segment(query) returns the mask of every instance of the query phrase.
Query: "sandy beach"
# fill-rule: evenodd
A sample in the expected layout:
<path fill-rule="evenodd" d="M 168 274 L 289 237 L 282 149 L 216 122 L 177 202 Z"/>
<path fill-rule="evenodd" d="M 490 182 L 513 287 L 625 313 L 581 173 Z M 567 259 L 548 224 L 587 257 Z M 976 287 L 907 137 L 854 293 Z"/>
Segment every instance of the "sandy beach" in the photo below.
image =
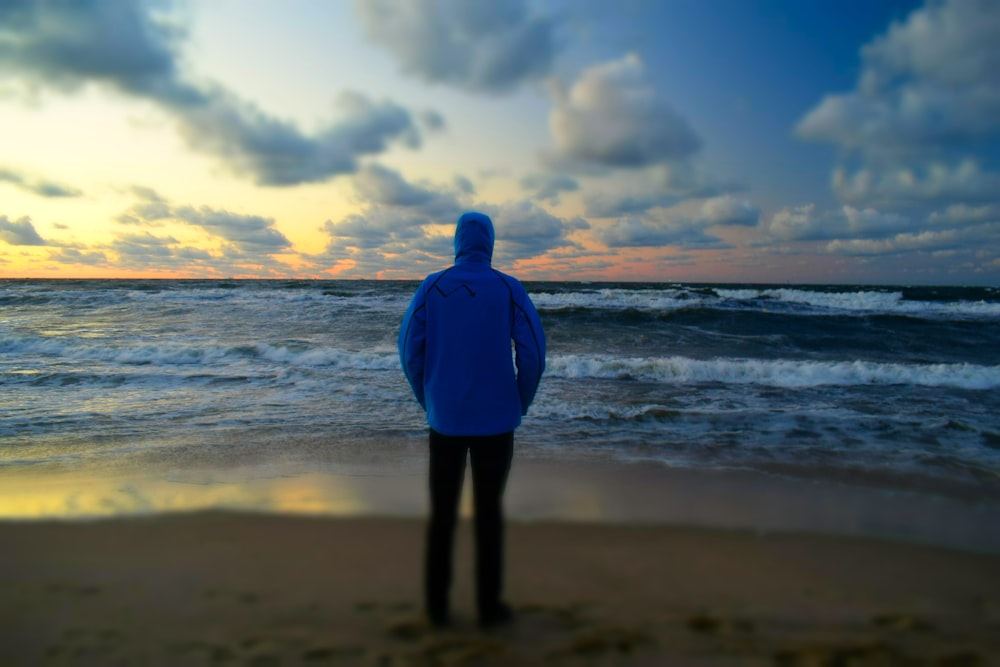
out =
<path fill-rule="evenodd" d="M 202 512 L 74 522 L 41 521 L 0 523 L 0 665 L 529 665 L 533 664 L 726 665 L 987 665 L 1000 661 L 1000 555 L 868 539 L 656 526 L 512 521 L 508 530 L 508 593 L 517 614 L 512 626 L 489 632 L 478 630 L 474 617 L 469 524 L 464 522 L 459 533 L 454 627 L 434 632 L 422 622 L 419 605 L 423 521 L 412 518 L 328 518 L 240 513 Z"/>

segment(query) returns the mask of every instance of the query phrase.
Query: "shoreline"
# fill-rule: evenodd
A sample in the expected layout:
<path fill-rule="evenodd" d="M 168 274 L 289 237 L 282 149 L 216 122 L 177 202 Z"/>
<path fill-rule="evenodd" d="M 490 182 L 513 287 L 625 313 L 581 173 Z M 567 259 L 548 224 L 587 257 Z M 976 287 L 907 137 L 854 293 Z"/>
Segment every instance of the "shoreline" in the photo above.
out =
<path fill-rule="evenodd" d="M 420 617 L 420 577 L 424 523 L 416 518 L 333 518 L 209 511 L 85 521 L 0 522 L 0 589 L 0 663 L 14 665 L 392 664 L 403 665 L 635 664 L 758 665 L 840 664 L 848 657 L 860 664 L 899 664 L 916 658 L 934 664 L 991 664 L 1000 657 L 1000 556 L 870 539 L 634 524 L 510 521 L 507 534 L 507 592 L 517 614 L 513 626 L 483 633 L 475 626 L 471 526 L 463 519 L 458 532 L 453 600 L 455 623 L 449 630 L 431 631 Z"/>
<path fill-rule="evenodd" d="M 656 464 L 607 461 L 567 461 L 515 456 L 505 502 L 507 516 L 513 520 L 615 525 L 683 526 L 768 533 L 823 535 L 885 539 L 904 543 L 933 545 L 976 552 L 1000 554 L 1000 504 L 990 497 L 976 501 L 832 480 L 811 480 L 751 471 L 672 468 Z M 87 472 L 87 468 L 0 469 L 0 524 L 55 520 L 66 522 L 218 511 L 341 518 L 419 518 L 427 515 L 426 468 L 411 455 L 407 461 L 356 461 L 316 470 L 305 465 L 257 466 L 192 470 L 176 468 Z M 471 514 L 471 483 L 465 484 L 460 512 L 467 519 Z"/>

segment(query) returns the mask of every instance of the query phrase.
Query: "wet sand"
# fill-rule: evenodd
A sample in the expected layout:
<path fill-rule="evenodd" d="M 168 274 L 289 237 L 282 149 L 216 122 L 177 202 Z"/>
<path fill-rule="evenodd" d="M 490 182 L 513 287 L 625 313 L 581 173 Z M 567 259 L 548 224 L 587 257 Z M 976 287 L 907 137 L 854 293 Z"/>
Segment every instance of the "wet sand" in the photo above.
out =
<path fill-rule="evenodd" d="M 70 522 L 0 522 L 0 665 L 521 665 L 544 664 L 647 665 L 1000 665 L 1000 555 L 861 538 L 628 524 L 511 521 L 508 530 L 508 596 L 517 613 L 513 625 L 486 633 L 475 626 L 470 527 L 464 522 L 459 535 L 454 600 L 455 627 L 434 632 L 423 623 L 419 610 L 423 520 L 413 518 L 328 518 L 242 513 L 202 512 Z"/>

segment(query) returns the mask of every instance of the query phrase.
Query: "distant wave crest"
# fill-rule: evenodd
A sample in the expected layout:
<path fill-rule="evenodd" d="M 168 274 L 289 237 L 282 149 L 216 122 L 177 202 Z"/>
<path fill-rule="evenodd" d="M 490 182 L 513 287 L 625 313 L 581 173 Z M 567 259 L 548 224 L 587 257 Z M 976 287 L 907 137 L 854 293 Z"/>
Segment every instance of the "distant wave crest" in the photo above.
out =
<path fill-rule="evenodd" d="M 901 291 L 862 290 L 837 292 L 792 288 L 729 289 L 717 288 L 694 288 L 678 286 L 664 289 L 650 289 L 644 290 L 616 288 L 560 292 L 538 292 L 531 295 L 533 301 L 540 310 L 554 312 L 586 309 L 607 310 L 672 311 L 696 308 L 729 310 L 779 310 L 791 314 L 814 315 L 869 315 L 878 314 L 937 319 L 1000 319 L 1000 302 L 959 300 L 941 301 L 908 300 Z"/>
<path fill-rule="evenodd" d="M 723 358 L 702 360 L 680 357 L 626 358 L 604 355 L 560 355 L 549 360 L 546 375 L 558 378 L 596 378 L 638 380 L 675 384 L 704 383 L 718 382 L 723 383 L 754 384 L 787 388 L 800 388 L 828 385 L 896 385 L 901 384 L 982 390 L 1000 387 L 1000 366 L 985 366 L 969 364 L 914 364 L 880 363 L 868 361 L 836 362 L 797 360 L 775 360 Z"/>

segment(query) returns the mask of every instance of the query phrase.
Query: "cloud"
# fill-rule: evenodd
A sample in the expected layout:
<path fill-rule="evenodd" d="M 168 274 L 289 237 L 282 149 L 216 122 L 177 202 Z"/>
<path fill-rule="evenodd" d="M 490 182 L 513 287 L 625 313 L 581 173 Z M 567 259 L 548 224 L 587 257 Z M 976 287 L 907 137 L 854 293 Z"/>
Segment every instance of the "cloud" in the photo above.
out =
<path fill-rule="evenodd" d="M 204 206 L 196 209 L 192 207 L 181 207 L 174 210 L 174 216 L 179 220 L 198 226 L 212 234 L 226 240 L 243 252 L 253 254 L 267 254 L 277 252 L 290 247 L 291 243 L 283 234 L 273 228 L 274 219 L 259 216 L 241 215 Z"/>
<path fill-rule="evenodd" d="M 861 48 L 861 71 L 853 91 L 827 95 L 801 118 L 794 131 L 801 139 L 837 145 L 844 164 L 833 173 L 833 189 L 843 201 L 866 206 L 923 208 L 964 202 L 995 201 L 1000 197 L 1000 172 L 996 171 L 1000 112 L 1000 6 L 992 0 L 930 0 Z"/>
<path fill-rule="evenodd" d="M 460 193 L 468 195 L 475 194 L 476 190 L 475 186 L 470 179 L 461 175 L 456 175 L 454 178 L 454 182 L 455 186 Z"/>
<path fill-rule="evenodd" d="M 718 226 L 756 226 L 759 222 L 760 212 L 751 202 L 726 195 L 705 200 L 695 216 L 680 216 L 667 214 L 663 220 L 650 215 L 625 215 L 597 233 L 597 238 L 611 248 L 632 247 L 658 247 L 670 245 L 691 249 L 728 248 L 729 244 L 706 232 L 707 228 Z"/>
<path fill-rule="evenodd" d="M 0 215 L 0 238 L 9 245 L 28 246 L 40 246 L 47 245 L 46 241 L 37 233 L 29 217 L 23 217 L 15 221 L 11 221 L 4 215 Z"/>
<path fill-rule="evenodd" d="M 589 229 L 591 225 L 581 218 L 564 219 L 551 214 L 530 201 L 522 200 L 503 204 L 496 208 L 492 213 L 496 229 L 496 258 L 501 263 L 540 256 L 553 249 L 577 245 L 566 237 L 574 231 Z"/>
<path fill-rule="evenodd" d="M 431 222 L 419 213 L 387 207 L 375 207 L 367 210 L 362 214 L 352 214 L 337 223 L 328 220 L 323 227 L 327 234 L 340 245 L 360 249 L 382 249 L 391 254 L 402 249 L 406 244 L 426 239 L 426 234 L 423 227 Z"/>
<path fill-rule="evenodd" d="M 525 189 L 533 192 L 534 198 L 543 201 L 548 201 L 553 204 L 559 203 L 561 192 L 573 192 L 579 190 L 579 184 L 577 180 L 569 176 L 550 173 L 528 175 L 521 180 L 521 186 Z"/>
<path fill-rule="evenodd" d="M 531 14 L 524 0 L 492 0 L 488 2 L 469 2 L 465 0 L 359 0 L 355 5 L 370 40 L 385 48 L 394 58 L 402 71 L 431 83 L 440 83 L 475 92 L 501 93 L 511 91 L 523 82 L 540 79 L 550 72 L 555 54 L 555 23 L 547 18 Z"/>
<path fill-rule="evenodd" d="M 0 183 L 6 182 L 26 191 L 48 198 L 77 197 L 83 194 L 80 190 L 51 182 L 32 178 L 8 168 L 0 168 Z"/>
<path fill-rule="evenodd" d="M 649 172 L 652 176 L 651 181 L 643 183 L 638 179 L 638 185 L 624 186 L 616 185 L 609 191 L 593 190 L 583 198 L 588 217 L 609 218 L 643 213 L 651 209 L 670 207 L 688 199 L 699 199 L 719 196 L 728 191 L 735 191 L 739 189 L 736 185 L 714 183 L 704 170 L 690 161 L 679 161 L 654 167 Z"/>
<path fill-rule="evenodd" d="M 87 251 L 76 248 L 61 248 L 50 255 L 50 259 L 59 263 L 104 267 L 110 264 L 105 253 L 101 251 Z"/>
<path fill-rule="evenodd" d="M 701 142 L 689 125 L 656 91 L 647 79 L 641 59 L 634 53 L 621 59 L 587 68 L 568 91 L 557 87 L 554 91 L 554 105 L 549 118 L 550 131 L 555 142 L 556 160 L 616 168 L 638 168 L 688 158 L 699 149 Z"/>
<path fill-rule="evenodd" d="M 934 253 L 963 250 L 968 251 L 983 247 L 996 248 L 996 240 L 1000 235 L 1000 224 L 990 224 L 971 227 L 964 229 L 928 230 L 912 233 L 905 233 L 882 239 L 858 239 L 836 240 L 826 245 L 826 251 L 835 254 L 850 256 L 886 256 L 919 252 Z M 991 253 L 990 257 L 995 257 L 995 253 Z"/>
<path fill-rule="evenodd" d="M 173 220 L 199 227 L 211 235 L 223 239 L 235 252 L 249 256 L 265 256 L 291 248 L 291 243 L 283 234 L 274 228 L 274 219 L 260 216 L 239 214 L 209 207 L 173 206 L 152 189 L 134 186 L 131 191 L 143 200 L 117 217 L 117 221 L 123 224 L 150 226 L 160 226 L 164 221 Z M 147 233 L 138 237 L 127 235 L 121 238 L 141 238 L 146 246 L 152 243 L 151 239 L 159 239 Z M 170 243 L 177 242 L 171 238 Z"/>
<path fill-rule="evenodd" d="M 690 249 L 725 248 L 729 246 L 718 238 L 707 234 L 699 221 L 688 219 L 677 219 L 660 222 L 652 222 L 638 216 L 626 216 L 597 232 L 598 239 L 610 248 L 679 246 Z"/>
<path fill-rule="evenodd" d="M 1000 204 L 994 204 L 971 207 L 964 204 L 951 205 L 943 210 L 933 212 L 929 217 L 929 222 L 935 225 L 954 227 L 980 222 L 1000 222 Z"/>
<path fill-rule="evenodd" d="M 741 200 L 729 195 L 709 199 L 703 203 L 698 220 L 707 226 L 713 225 L 740 226 L 755 226 L 759 223 L 760 211 L 747 200 Z"/>
<path fill-rule="evenodd" d="M 327 221 L 323 229 L 331 239 L 324 253 L 310 258 L 318 266 L 331 265 L 349 275 L 393 277 L 412 277 L 445 267 L 452 263 L 454 254 L 452 233 L 441 234 L 437 226 L 443 220 L 429 218 L 416 208 L 375 204 L 360 214 L 352 214 L 337 222 Z M 574 231 L 589 228 L 588 223 L 580 218 L 563 219 L 553 215 L 527 201 L 516 201 L 497 206 L 483 204 L 473 207 L 488 213 L 493 218 L 497 235 L 493 265 L 501 266 L 542 255 L 552 250 L 577 247 L 566 237 Z M 452 225 L 456 216 L 446 221 Z"/>
<path fill-rule="evenodd" d="M 362 168 L 354 177 L 355 190 L 364 201 L 377 205 L 402 207 L 415 209 L 422 214 L 440 221 L 451 221 L 457 219 L 463 209 L 455 194 L 433 188 L 429 186 L 415 185 L 408 182 L 398 172 L 377 164 L 369 164 Z M 460 192 L 472 185 L 466 179 L 457 181 L 456 186 Z"/>
<path fill-rule="evenodd" d="M 904 206 L 929 203 L 996 201 L 1000 195 L 1000 172 L 984 170 L 977 161 L 967 157 L 956 164 L 933 162 L 911 165 L 864 167 L 852 172 L 844 168 L 835 169 L 832 180 L 834 190 L 841 199 L 848 202 L 887 206 Z"/>
<path fill-rule="evenodd" d="M 283 186 L 322 181 L 336 175 L 355 172 L 360 157 L 381 153 L 395 140 L 416 148 L 421 138 L 410 112 L 389 100 L 376 102 L 358 93 L 344 93 L 336 100 L 342 116 L 337 122 L 328 122 L 312 135 L 303 134 L 294 124 L 273 117 L 219 85 L 197 85 L 187 80 L 177 64 L 184 32 L 154 10 L 155 4 L 138 1 L 81 0 L 73 3 L 26 3 L 6 6 L 4 20 L 0 22 L 0 71 L 7 70 L 36 82 L 70 92 L 93 82 L 157 104 L 177 121 L 178 129 L 193 150 L 213 154 L 237 174 L 246 175 L 261 185 Z M 433 125 L 443 120 L 432 112 L 422 118 Z"/>
<path fill-rule="evenodd" d="M 798 123 L 796 131 L 801 138 L 832 143 L 845 148 L 868 152 L 901 151 L 905 153 L 937 150 L 941 145 L 993 136 L 1000 128 L 1000 81 L 996 74 L 1000 69 L 1000 7 L 992 0 L 945 0 L 941 2 L 929 2 L 861 48 L 862 70 L 855 90 L 846 94 L 828 95 Z"/>
<path fill-rule="evenodd" d="M 914 223 L 910 218 L 894 212 L 881 212 L 872 208 L 860 209 L 847 205 L 838 210 L 822 212 L 818 212 L 814 204 L 786 207 L 776 212 L 772 217 L 768 228 L 772 237 L 784 241 L 810 241 L 853 238 L 858 237 L 877 238 L 913 228 Z"/>
<path fill-rule="evenodd" d="M 446 122 L 444 116 L 435 110 L 426 110 L 418 115 L 418 119 L 423 127 L 429 131 L 435 132 L 438 131 L 444 131 L 446 128 Z"/>

